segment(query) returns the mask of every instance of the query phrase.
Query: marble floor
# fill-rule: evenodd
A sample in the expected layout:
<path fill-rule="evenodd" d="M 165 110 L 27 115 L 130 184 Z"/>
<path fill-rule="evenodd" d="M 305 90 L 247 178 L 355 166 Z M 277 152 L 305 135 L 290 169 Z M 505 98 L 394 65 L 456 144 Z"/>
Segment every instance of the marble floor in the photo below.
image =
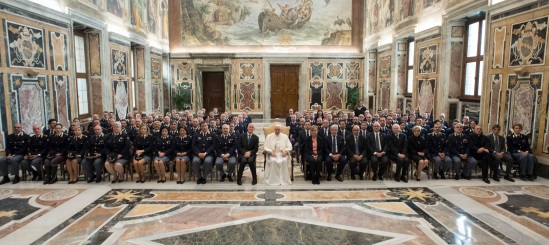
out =
<path fill-rule="evenodd" d="M 35 182 L 25 182 L 15 185 L 3 185 L 0 190 L 0 244 L 292 244 L 549 244 L 549 180 L 540 178 L 533 182 L 518 181 L 514 183 L 504 181 L 488 185 L 479 180 L 432 180 L 412 181 L 406 184 L 388 180 L 378 182 L 353 180 L 324 182 L 315 187 L 297 175 L 292 186 L 266 186 L 261 183 L 252 187 L 249 176 L 242 187 L 232 183 L 214 181 L 201 186 L 189 181 L 180 186 L 171 181 L 160 185 L 153 181 L 142 184 L 126 182 L 117 184 L 99 183 L 87 184 L 80 182 L 73 185 L 62 183 L 45 186 Z"/>

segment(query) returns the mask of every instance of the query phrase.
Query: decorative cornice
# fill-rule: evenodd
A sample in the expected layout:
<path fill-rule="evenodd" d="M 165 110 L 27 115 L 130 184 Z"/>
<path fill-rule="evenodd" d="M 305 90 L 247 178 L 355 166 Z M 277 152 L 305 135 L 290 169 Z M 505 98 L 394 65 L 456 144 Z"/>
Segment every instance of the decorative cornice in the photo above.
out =
<path fill-rule="evenodd" d="M 45 6 L 30 2 L 31 1 L 12 0 L 8 1 L 0 0 L 0 10 L 5 11 L 10 13 L 28 18 L 30 18 L 50 24 L 64 28 L 68 28 L 70 23 L 70 18 L 67 14 L 52 9 L 44 10 Z"/>
<path fill-rule="evenodd" d="M 118 34 L 119 33 L 110 32 L 109 35 L 109 41 L 115 43 L 126 46 L 130 46 L 131 44 L 131 43 L 128 37 Z"/>
<path fill-rule="evenodd" d="M 436 26 L 431 28 L 430 28 L 415 34 L 415 37 L 416 43 L 423 41 L 426 38 L 434 37 L 436 36 L 440 36 L 441 34 L 441 28 L 440 26 Z"/>
<path fill-rule="evenodd" d="M 77 22 L 91 28 L 99 30 L 104 30 L 107 26 L 102 20 L 95 18 L 80 11 L 75 9 L 69 8 L 68 13 L 71 18 L 73 22 Z"/>

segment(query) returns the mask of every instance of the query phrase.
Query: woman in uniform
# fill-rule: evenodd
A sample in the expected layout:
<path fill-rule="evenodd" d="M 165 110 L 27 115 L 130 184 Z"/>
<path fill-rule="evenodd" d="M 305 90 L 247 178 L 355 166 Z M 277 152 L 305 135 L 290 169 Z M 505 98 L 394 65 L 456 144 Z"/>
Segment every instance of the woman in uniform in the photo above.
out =
<path fill-rule="evenodd" d="M 67 158 L 66 162 L 67 170 L 69 174 L 69 179 L 68 184 L 75 184 L 78 180 L 79 172 L 79 168 L 78 164 L 80 164 L 85 153 L 88 147 L 88 137 L 82 134 L 82 128 L 78 126 L 73 129 L 74 136 L 70 137 L 68 143 Z"/>
<path fill-rule="evenodd" d="M 427 167 L 429 162 L 428 157 L 428 150 L 427 146 L 426 141 L 423 135 L 421 134 L 422 128 L 421 126 L 414 126 L 412 130 L 412 134 L 407 140 L 409 145 L 407 146 L 409 154 L 409 158 L 417 164 L 416 169 L 416 180 L 419 181 L 421 180 L 421 173 L 424 168 Z"/>
<path fill-rule="evenodd" d="M 83 169 L 86 173 L 87 179 L 87 183 L 90 183 L 94 181 L 98 183 L 102 181 L 102 173 L 105 160 L 104 149 L 105 142 L 106 136 L 103 132 L 103 128 L 99 125 L 93 126 L 93 133 L 88 139 L 88 146 L 86 150 L 82 164 Z"/>
<path fill-rule="evenodd" d="M 192 136 L 187 135 L 185 126 L 179 126 L 179 135 L 173 139 L 174 143 L 174 148 L 175 156 L 174 161 L 176 166 L 176 170 L 178 177 L 177 184 L 183 184 L 185 181 L 186 165 L 190 160 L 191 155 L 192 157 Z"/>
<path fill-rule="evenodd" d="M 68 141 L 68 135 L 64 133 L 62 129 L 64 127 L 60 124 L 56 124 L 54 128 L 54 134 L 49 138 L 48 147 L 48 153 L 44 164 L 45 170 L 45 177 L 44 184 L 52 184 L 57 182 L 57 171 L 58 165 L 66 160 L 66 153 Z"/>
<path fill-rule="evenodd" d="M 107 170 L 113 177 L 112 183 L 120 182 L 124 181 L 124 165 L 127 164 L 130 158 L 130 143 L 129 139 L 127 135 L 122 133 L 121 124 L 120 122 L 114 122 L 112 128 L 112 133 L 108 135 L 105 141 L 105 147 L 104 151 L 107 157 L 107 160 L 104 165 Z"/>
<path fill-rule="evenodd" d="M 172 142 L 172 138 L 170 137 L 168 132 L 168 128 L 164 127 L 160 131 L 160 135 L 155 139 L 154 144 L 154 166 L 159 176 L 158 183 L 164 183 L 166 180 L 166 165 L 169 161 L 171 157 L 171 154 L 173 150 Z"/>
<path fill-rule="evenodd" d="M 139 129 L 138 134 L 135 138 L 133 144 L 135 152 L 134 151 L 133 163 L 136 170 L 140 178 L 135 183 L 145 183 L 145 172 L 146 168 L 145 163 L 150 162 L 151 158 L 153 138 L 150 133 L 149 127 L 145 125 L 141 125 Z"/>

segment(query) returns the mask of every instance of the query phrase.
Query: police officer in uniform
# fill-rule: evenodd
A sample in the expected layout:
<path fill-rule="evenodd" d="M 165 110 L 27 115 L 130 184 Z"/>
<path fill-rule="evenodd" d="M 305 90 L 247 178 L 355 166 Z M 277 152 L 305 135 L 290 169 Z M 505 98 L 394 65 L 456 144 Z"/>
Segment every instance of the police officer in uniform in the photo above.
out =
<path fill-rule="evenodd" d="M 109 173 L 114 177 L 111 183 L 122 182 L 124 181 L 124 165 L 127 164 L 130 158 L 130 143 L 128 135 L 124 133 L 122 133 L 121 124 L 120 122 L 114 122 L 112 128 L 113 132 L 106 137 L 105 142 L 104 152 L 107 157 L 107 161 L 105 163 L 105 167 Z"/>
<path fill-rule="evenodd" d="M 471 141 L 470 137 L 462 132 L 463 130 L 461 124 L 456 124 L 454 127 L 454 133 L 448 137 L 448 147 L 450 152 L 450 156 L 453 162 L 455 173 L 454 179 L 458 181 L 460 177 L 470 180 L 472 171 L 476 166 L 478 162 L 475 158 L 470 155 Z M 467 160 L 467 165 L 463 172 L 459 175 L 462 160 Z"/>
<path fill-rule="evenodd" d="M 22 130 L 22 125 L 18 123 L 14 125 L 14 133 L 9 135 L 8 135 L 6 143 L 6 156 L 0 157 L 0 171 L 4 176 L 0 184 L 4 184 L 10 182 L 8 171 L 8 162 L 12 165 L 11 174 L 15 176 L 12 182 L 14 185 L 20 181 L 19 172 L 19 167 L 24 157 L 27 152 L 27 145 L 29 141 L 29 136 L 25 134 Z"/>
<path fill-rule="evenodd" d="M 173 151 L 172 143 L 172 139 L 170 135 L 169 136 L 169 131 L 167 127 L 162 127 L 160 131 L 160 136 L 157 136 L 154 141 L 153 155 L 154 157 L 154 167 L 158 174 L 159 178 L 157 183 L 166 183 L 166 166 L 170 159 L 171 159 L 171 155 Z"/>
<path fill-rule="evenodd" d="M 206 178 L 210 172 L 213 164 L 214 154 L 214 135 L 208 131 L 208 125 L 204 120 L 200 125 L 200 131 L 193 136 L 193 165 L 194 173 L 197 179 L 197 184 L 206 184 Z"/>
<path fill-rule="evenodd" d="M 133 163 L 137 173 L 139 177 L 136 183 L 145 183 L 145 174 L 146 168 L 145 163 L 150 162 L 151 158 L 153 138 L 150 134 L 149 127 L 145 125 L 141 125 L 138 131 L 138 135 L 135 136 L 133 143 L 134 154 L 133 155 Z"/>
<path fill-rule="evenodd" d="M 169 135 L 173 138 L 177 137 L 179 134 L 178 126 L 177 121 L 171 121 L 169 127 Z"/>
<path fill-rule="evenodd" d="M 90 183 L 94 181 L 98 183 L 102 181 L 102 173 L 103 167 L 105 160 L 104 148 L 106 135 L 103 133 L 103 129 L 100 125 L 96 125 L 93 129 L 94 134 L 89 137 L 88 142 L 88 148 L 86 151 L 82 164 L 83 169 L 86 173 L 87 178 L 87 183 Z"/>
<path fill-rule="evenodd" d="M 177 184 L 183 184 L 185 181 L 185 176 L 187 165 L 190 161 L 192 154 L 192 136 L 187 135 L 186 128 L 183 124 L 179 128 L 179 135 L 173 138 L 174 154 L 174 161 L 176 166 L 176 170 L 178 177 Z"/>
<path fill-rule="evenodd" d="M 441 132 L 441 124 L 437 122 L 433 127 L 433 132 L 428 134 L 426 140 L 430 156 L 434 163 L 433 178 L 435 179 L 439 179 L 438 174 L 440 174 L 440 179 L 445 179 L 445 174 L 448 170 L 452 164 L 452 160 L 450 157 L 446 136 L 445 134 Z"/>
<path fill-rule="evenodd" d="M 68 135 L 63 132 L 62 129 L 63 126 L 60 124 L 55 125 L 55 134 L 49 138 L 47 158 L 46 158 L 44 166 L 45 166 L 45 173 L 44 184 L 52 184 L 57 182 L 57 171 L 58 165 L 66 160 L 66 153 L 68 145 Z"/>
<path fill-rule="evenodd" d="M 229 133 L 229 125 L 225 124 L 222 127 L 222 132 L 220 135 L 216 136 L 214 144 L 217 157 L 215 161 L 216 168 L 220 173 L 221 177 L 220 182 L 223 182 L 227 177 L 230 182 L 233 182 L 232 174 L 233 174 L 236 163 L 236 138 Z M 223 169 L 223 164 L 226 160 L 228 163 L 228 173 L 226 174 Z"/>
<path fill-rule="evenodd" d="M 28 149 L 27 154 L 21 163 L 22 169 L 24 171 L 29 171 L 33 173 L 32 181 L 42 181 L 42 169 L 41 163 L 43 163 L 44 159 L 47 154 L 48 146 L 48 138 L 42 131 L 40 125 L 36 124 L 32 126 L 34 135 L 29 138 Z"/>
<path fill-rule="evenodd" d="M 520 179 L 524 180 L 534 181 L 533 173 L 535 165 L 536 159 L 535 155 L 532 154 L 528 138 L 526 135 L 521 134 L 522 128 L 522 124 L 517 123 L 513 125 L 513 133 L 507 136 L 508 151 L 511 153 L 515 161 L 519 163 L 520 173 Z"/>
<path fill-rule="evenodd" d="M 69 175 L 69 179 L 68 184 L 73 184 L 78 182 L 79 170 L 78 164 L 80 164 L 83 158 L 88 147 L 88 137 L 85 135 L 83 135 L 81 127 L 76 127 L 73 132 L 75 134 L 69 138 L 68 144 L 67 157 L 66 164 Z"/>

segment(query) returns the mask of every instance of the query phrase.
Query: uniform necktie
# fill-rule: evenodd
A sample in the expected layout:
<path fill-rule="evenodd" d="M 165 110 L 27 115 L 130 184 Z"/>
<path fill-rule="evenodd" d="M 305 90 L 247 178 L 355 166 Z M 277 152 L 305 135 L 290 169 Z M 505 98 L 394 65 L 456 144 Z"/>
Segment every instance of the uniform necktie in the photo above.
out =
<path fill-rule="evenodd" d="M 358 137 L 356 135 L 355 138 L 355 154 L 358 155 L 359 155 L 358 141 Z"/>
<path fill-rule="evenodd" d="M 332 145 L 332 150 L 334 153 L 337 152 L 336 138 L 337 137 L 333 136 Z"/>
<path fill-rule="evenodd" d="M 380 152 L 381 150 L 381 148 L 379 138 L 379 132 L 376 132 L 375 134 L 376 148 L 376 152 Z"/>

